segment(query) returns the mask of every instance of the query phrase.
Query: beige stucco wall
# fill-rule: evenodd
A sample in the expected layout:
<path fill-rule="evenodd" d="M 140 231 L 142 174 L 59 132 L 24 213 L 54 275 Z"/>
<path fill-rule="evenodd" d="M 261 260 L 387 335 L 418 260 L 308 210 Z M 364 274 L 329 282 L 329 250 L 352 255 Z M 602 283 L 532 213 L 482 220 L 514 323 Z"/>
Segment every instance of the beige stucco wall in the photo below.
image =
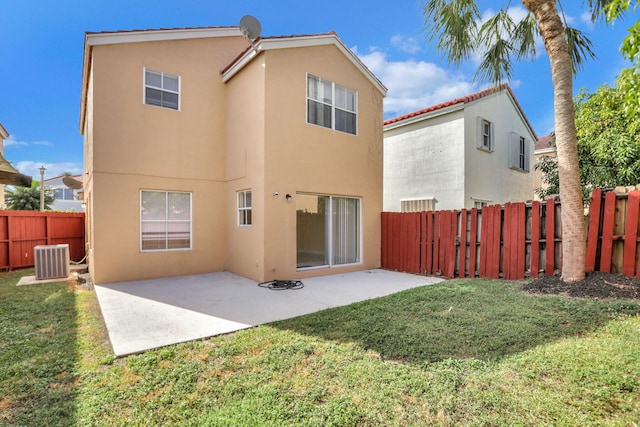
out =
<path fill-rule="evenodd" d="M 94 160 L 84 159 L 90 175 L 87 179 L 92 220 L 90 258 L 92 277 L 95 283 L 100 283 L 190 274 L 221 270 L 224 264 L 225 135 L 225 91 L 219 73 L 247 44 L 241 37 L 220 38 L 93 46 L 91 103 L 88 107 L 87 123 L 94 128 L 84 130 L 89 147 L 84 152 Z M 192 250 L 159 252 L 141 252 L 139 247 L 140 219 L 140 193 L 142 189 L 192 192 Z M 144 67 L 180 76 L 180 112 L 143 104 L 143 75 Z"/>
<path fill-rule="evenodd" d="M 235 150 L 246 158 L 246 177 L 229 180 L 227 202 L 228 269 L 259 281 L 298 278 L 380 267 L 380 213 L 382 209 L 382 95 L 334 45 L 313 47 L 272 50 L 264 52 L 228 83 L 229 150 Z M 301 193 L 360 197 L 362 201 L 362 239 L 361 264 L 308 270 L 296 270 L 296 196 Z M 356 136 L 306 123 L 306 86 L 307 72 L 358 91 L 358 132 Z M 254 224 L 249 228 L 237 227 L 235 191 L 251 187 L 253 192 Z M 233 161 L 241 165 L 237 156 L 228 156 L 227 164 Z M 242 169 L 238 166 L 236 175 L 241 175 Z M 291 194 L 291 200 L 286 200 L 286 194 Z"/>
<path fill-rule="evenodd" d="M 94 46 L 86 100 L 85 145 L 85 183 L 90 271 L 95 284 L 228 270 L 258 281 L 304 277 L 380 267 L 380 213 L 382 209 L 382 95 L 335 46 L 270 50 L 263 52 L 224 84 L 219 72 L 248 46 L 242 37 L 213 38 Z M 296 271 L 296 221 L 295 196 L 301 192 L 362 198 L 362 262 L 348 267 Z M 140 191 L 144 189 L 192 192 L 192 250 L 141 253 L 139 246 L 140 220 Z M 306 124 L 306 76 L 308 72 L 358 91 L 358 136 Z M 143 67 L 181 76 L 180 112 L 143 104 Z M 237 226 L 237 191 L 251 188 L 253 224 L 249 227 Z M 287 192 L 295 199 L 286 202 Z"/>

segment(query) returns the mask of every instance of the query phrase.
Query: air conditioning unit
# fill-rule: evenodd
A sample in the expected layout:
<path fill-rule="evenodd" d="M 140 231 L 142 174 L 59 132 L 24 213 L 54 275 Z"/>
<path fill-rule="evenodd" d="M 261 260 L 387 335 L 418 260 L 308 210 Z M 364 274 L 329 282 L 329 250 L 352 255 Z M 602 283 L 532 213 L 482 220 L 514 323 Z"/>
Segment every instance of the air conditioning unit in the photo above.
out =
<path fill-rule="evenodd" d="M 42 245 L 34 247 L 35 271 L 35 279 L 38 280 L 58 278 L 65 278 L 69 276 L 69 266 L 70 260 L 68 244 L 60 244 L 56 245 Z"/>

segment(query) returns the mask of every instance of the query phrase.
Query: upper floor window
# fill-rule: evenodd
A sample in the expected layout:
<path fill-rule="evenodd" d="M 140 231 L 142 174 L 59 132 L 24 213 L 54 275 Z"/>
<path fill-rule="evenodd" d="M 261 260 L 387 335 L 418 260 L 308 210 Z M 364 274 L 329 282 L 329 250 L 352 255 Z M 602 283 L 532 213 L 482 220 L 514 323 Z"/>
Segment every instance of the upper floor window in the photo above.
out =
<path fill-rule="evenodd" d="M 314 124 L 355 135 L 357 132 L 357 92 L 332 82 L 309 74 L 307 77 L 307 123 Z"/>
<path fill-rule="evenodd" d="M 151 70 L 145 68 L 144 79 L 144 100 L 145 104 L 158 106 L 172 109 L 179 110 L 179 101 L 180 81 L 179 77 L 164 73 Z"/>
<path fill-rule="evenodd" d="M 526 172 L 530 172 L 530 143 L 526 138 L 515 133 L 511 134 L 509 161 L 509 168 L 515 169 Z"/>
<path fill-rule="evenodd" d="M 494 143 L 494 128 L 493 123 L 481 117 L 477 117 L 477 148 L 489 151 L 493 151 Z"/>
<path fill-rule="evenodd" d="M 250 226 L 252 223 L 252 203 L 251 190 L 244 190 L 238 192 L 238 226 Z"/>

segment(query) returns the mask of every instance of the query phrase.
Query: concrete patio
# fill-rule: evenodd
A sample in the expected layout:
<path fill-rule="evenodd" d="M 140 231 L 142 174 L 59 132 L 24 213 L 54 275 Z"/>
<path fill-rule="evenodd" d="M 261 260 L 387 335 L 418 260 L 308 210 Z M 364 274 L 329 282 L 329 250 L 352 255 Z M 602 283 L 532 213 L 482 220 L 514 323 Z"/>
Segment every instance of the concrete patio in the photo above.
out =
<path fill-rule="evenodd" d="M 167 345 L 219 335 L 275 321 L 299 316 L 368 299 L 381 297 L 408 289 L 439 282 L 443 279 L 382 270 L 368 270 L 357 272 L 303 279 L 304 288 L 296 290 L 272 290 L 258 286 L 257 282 L 226 272 L 100 285 L 94 286 L 115 355 L 124 356 Z"/>

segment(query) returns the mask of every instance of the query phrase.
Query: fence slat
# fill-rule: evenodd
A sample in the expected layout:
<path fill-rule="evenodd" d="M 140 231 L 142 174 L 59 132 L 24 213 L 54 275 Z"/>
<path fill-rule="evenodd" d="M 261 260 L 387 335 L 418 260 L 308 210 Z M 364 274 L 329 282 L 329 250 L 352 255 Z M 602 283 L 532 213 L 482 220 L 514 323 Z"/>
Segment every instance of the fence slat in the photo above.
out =
<path fill-rule="evenodd" d="M 433 212 L 427 212 L 427 265 L 426 269 L 429 274 L 434 274 L 433 265 L 433 227 L 434 217 Z"/>
<path fill-rule="evenodd" d="M 599 270 L 602 272 L 611 272 L 611 260 L 614 235 L 615 217 L 615 212 L 616 194 L 613 192 L 608 192 L 605 196 L 605 200 L 603 220 L 603 225 L 600 264 Z"/>
<path fill-rule="evenodd" d="M 586 266 L 585 268 L 586 272 L 590 272 L 595 271 L 597 251 L 599 239 L 599 226 L 601 218 L 602 190 L 598 189 L 592 190 L 589 214 L 589 223 L 586 254 Z"/>
<path fill-rule="evenodd" d="M 517 261 L 515 265 L 515 270 L 514 272 L 516 280 L 525 279 L 525 266 L 526 260 L 525 253 L 526 231 L 526 209 L 524 203 L 517 203 L 515 207 L 515 225 L 517 229 L 516 246 L 517 244 Z"/>
<path fill-rule="evenodd" d="M 545 275 L 549 276 L 553 276 L 555 271 L 555 199 L 546 199 L 546 208 L 545 215 L 546 213 L 545 234 L 546 241 L 545 248 Z"/>
<path fill-rule="evenodd" d="M 469 268 L 468 277 L 474 278 L 476 273 L 477 249 L 477 238 L 478 216 L 478 212 L 477 208 L 472 208 L 471 211 L 470 234 L 469 241 Z"/>
<path fill-rule="evenodd" d="M 455 271 L 456 246 L 457 226 L 457 222 L 458 212 L 454 210 L 449 212 L 448 225 L 448 237 L 446 242 L 447 246 L 447 249 L 445 257 L 446 273 L 446 277 L 450 278 L 454 277 Z"/>
<path fill-rule="evenodd" d="M 460 213 L 459 249 L 458 260 L 458 278 L 464 278 L 466 273 L 466 263 L 467 243 L 466 239 L 467 235 L 467 209 L 462 209 Z"/>
<path fill-rule="evenodd" d="M 638 229 L 638 218 L 640 203 L 640 191 L 631 191 L 628 196 L 627 212 L 626 221 L 624 242 L 623 275 L 629 276 L 633 276 L 636 263 L 637 233 Z"/>
<path fill-rule="evenodd" d="M 540 250 L 540 218 L 541 206 L 539 201 L 533 201 L 531 208 L 531 250 L 530 273 L 531 278 L 537 278 L 539 274 Z"/>

